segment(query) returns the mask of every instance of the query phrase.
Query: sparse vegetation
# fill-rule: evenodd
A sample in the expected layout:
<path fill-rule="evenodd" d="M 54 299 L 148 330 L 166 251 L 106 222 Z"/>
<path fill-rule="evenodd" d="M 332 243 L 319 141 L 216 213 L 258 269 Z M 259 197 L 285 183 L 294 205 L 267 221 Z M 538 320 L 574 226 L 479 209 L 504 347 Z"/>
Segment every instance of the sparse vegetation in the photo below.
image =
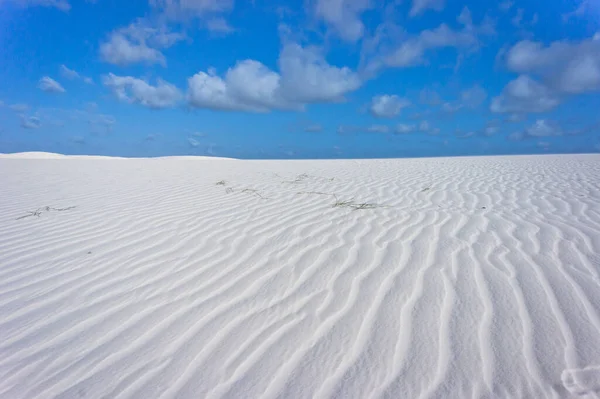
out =
<path fill-rule="evenodd" d="M 226 185 L 226 181 L 224 180 L 222 180 L 218 182 L 217 181 L 216 185 L 224 186 Z"/>
<path fill-rule="evenodd" d="M 55 208 L 47 206 L 45 207 L 39 208 L 35 211 L 31 211 L 26 215 L 16 218 L 16 220 L 19 220 L 34 216 L 36 217 L 40 217 L 42 213 L 46 212 L 55 211 L 61 212 L 63 211 L 67 211 L 76 208 L 76 206 L 73 206 L 65 208 Z"/>

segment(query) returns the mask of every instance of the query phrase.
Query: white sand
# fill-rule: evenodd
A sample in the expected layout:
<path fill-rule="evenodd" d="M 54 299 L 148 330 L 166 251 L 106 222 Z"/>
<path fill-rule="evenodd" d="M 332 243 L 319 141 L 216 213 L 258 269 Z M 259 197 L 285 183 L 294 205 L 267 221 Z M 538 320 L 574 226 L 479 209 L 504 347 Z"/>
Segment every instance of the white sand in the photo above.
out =
<path fill-rule="evenodd" d="M 359 398 L 600 397 L 600 155 L 555 156 L 323 161 L 245 161 L 161 159 L 117 160 L 40 156 L 0 159 L 0 398 Z M 374 203 L 383 207 L 354 210 L 348 206 L 332 207 L 337 200 Z"/>

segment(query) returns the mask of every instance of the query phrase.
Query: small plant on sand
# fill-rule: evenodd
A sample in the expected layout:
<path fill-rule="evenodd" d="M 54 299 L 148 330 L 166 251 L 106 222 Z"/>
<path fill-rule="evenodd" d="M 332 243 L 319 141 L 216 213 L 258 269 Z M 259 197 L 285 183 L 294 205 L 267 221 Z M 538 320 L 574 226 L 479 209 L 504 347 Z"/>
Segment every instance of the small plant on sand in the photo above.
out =
<path fill-rule="evenodd" d="M 310 177 L 308 174 L 301 174 L 296 177 L 295 180 L 283 181 L 282 183 L 296 184 L 302 182 Z"/>
<path fill-rule="evenodd" d="M 225 186 L 226 184 L 225 180 L 222 180 L 218 182 L 217 181 L 216 185 L 221 186 Z"/>
<path fill-rule="evenodd" d="M 55 208 L 47 206 L 45 207 L 39 208 L 35 211 L 31 211 L 26 215 L 16 218 L 16 220 L 19 220 L 34 216 L 36 217 L 40 217 L 43 212 L 58 211 L 58 212 L 71 210 L 72 209 L 76 208 L 76 206 L 73 206 L 65 208 Z"/>
<path fill-rule="evenodd" d="M 258 191 L 259 190 L 247 188 L 242 190 L 242 193 L 251 193 L 261 198 L 262 199 L 270 199 L 270 198 L 262 196 Z"/>
<path fill-rule="evenodd" d="M 335 208 L 340 207 L 350 208 L 353 210 L 362 210 L 380 208 L 387 207 L 387 206 L 374 203 L 358 203 L 353 200 L 348 200 L 344 201 L 336 200 L 336 202 L 331 206 Z"/>

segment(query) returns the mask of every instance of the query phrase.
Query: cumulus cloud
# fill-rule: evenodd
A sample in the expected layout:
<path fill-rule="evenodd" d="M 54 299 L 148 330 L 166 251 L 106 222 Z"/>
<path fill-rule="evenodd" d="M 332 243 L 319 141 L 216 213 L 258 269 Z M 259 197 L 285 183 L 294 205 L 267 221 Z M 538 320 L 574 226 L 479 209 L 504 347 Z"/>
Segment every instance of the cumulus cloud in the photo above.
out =
<path fill-rule="evenodd" d="M 36 129 L 41 127 L 41 122 L 40 118 L 33 116 L 27 117 L 23 115 L 21 115 L 21 117 L 20 126 L 25 129 Z"/>
<path fill-rule="evenodd" d="M 545 112 L 551 110 L 559 104 L 559 99 L 545 86 L 526 75 L 521 75 L 506 85 L 500 96 L 494 97 L 491 102 L 490 111 L 497 113 L 514 113 Z"/>
<path fill-rule="evenodd" d="M 38 84 L 38 88 L 43 91 L 53 93 L 64 93 L 65 89 L 56 81 L 48 76 L 45 76 L 40 79 Z"/>
<path fill-rule="evenodd" d="M 158 64 L 165 66 L 167 61 L 160 49 L 165 49 L 186 38 L 183 33 L 171 32 L 166 26 L 154 27 L 148 24 L 148 22 L 142 19 L 138 20 L 126 27 L 118 29 L 110 33 L 108 40 L 100 44 L 100 57 L 106 62 L 117 65 L 122 66 L 138 63 L 145 63 L 149 65 Z"/>
<path fill-rule="evenodd" d="M 156 109 L 172 107 L 180 100 L 182 96 L 179 90 L 173 85 L 159 79 L 155 87 L 144 80 L 128 76 L 117 76 L 111 73 L 103 77 L 103 84 L 111 90 L 119 100 L 142 105 L 147 107 Z"/>
<path fill-rule="evenodd" d="M 560 41 L 554 42 L 547 46 L 541 43 L 528 40 L 521 41 L 513 46 L 506 54 L 506 64 L 509 70 L 520 73 L 526 73 L 538 76 L 549 86 L 558 91 L 573 94 L 600 90 L 600 40 L 595 37 L 578 42 Z"/>
<path fill-rule="evenodd" d="M 426 10 L 430 9 L 438 12 L 443 10 L 445 6 L 445 0 L 413 0 L 411 10 L 410 8 L 409 16 L 414 17 L 422 13 Z"/>
<path fill-rule="evenodd" d="M 317 0 L 314 5 L 315 9 L 315 15 L 322 20 L 342 39 L 347 41 L 354 42 L 363 37 L 365 29 L 364 25 L 361 20 L 361 15 L 365 10 L 369 9 L 372 5 L 370 0 Z"/>
<path fill-rule="evenodd" d="M 370 107 L 370 111 L 373 116 L 381 118 L 392 118 L 399 115 L 402 109 L 410 105 L 411 104 L 409 100 L 400 97 L 396 95 L 380 95 L 373 97 Z"/>
<path fill-rule="evenodd" d="M 508 139 L 512 141 L 518 141 L 530 138 L 533 139 L 537 138 L 563 136 L 565 133 L 557 122 L 545 119 L 538 119 L 531 125 L 521 131 L 514 132 L 508 136 Z M 574 131 L 568 134 L 581 133 L 577 131 Z M 588 130 L 585 129 L 580 132 L 585 132 Z"/>
<path fill-rule="evenodd" d="M 329 65 L 319 51 L 315 48 L 303 48 L 296 44 L 286 44 L 282 50 L 278 62 L 280 73 L 273 71 L 258 61 L 252 60 L 241 61 L 227 71 L 223 77 L 217 75 L 214 71 L 200 72 L 188 79 L 188 91 L 187 98 L 190 105 L 200 108 L 261 112 L 267 112 L 273 109 L 302 109 L 307 103 L 322 103 L 343 101 L 345 94 L 358 88 L 362 83 L 357 74 L 348 68 Z"/>
<path fill-rule="evenodd" d="M 559 136 L 563 134 L 563 131 L 557 123 L 543 119 L 539 119 L 532 125 L 525 129 L 525 134 L 530 137 L 540 137 Z"/>
<path fill-rule="evenodd" d="M 56 8 L 62 11 L 66 12 L 70 10 L 71 6 L 68 0 L 13 0 L 16 4 L 22 7 L 31 7 L 36 6 L 51 7 Z"/>

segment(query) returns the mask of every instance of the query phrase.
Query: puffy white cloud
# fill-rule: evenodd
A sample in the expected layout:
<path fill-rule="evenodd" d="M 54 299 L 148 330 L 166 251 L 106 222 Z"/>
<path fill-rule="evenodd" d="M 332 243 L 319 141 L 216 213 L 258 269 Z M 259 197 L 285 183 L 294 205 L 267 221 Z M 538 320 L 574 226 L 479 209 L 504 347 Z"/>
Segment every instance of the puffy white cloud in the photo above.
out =
<path fill-rule="evenodd" d="M 106 62 L 120 66 L 124 66 L 136 63 L 157 64 L 166 66 L 166 60 L 160 49 L 168 48 L 187 37 L 183 33 L 172 32 L 164 26 L 156 27 L 150 26 L 147 21 L 142 19 L 138 20 L 126 27 L 115 30 L 109 36 L 107 41 L 100 44 L 100 56 Z"/>
<path fill-rule="evenodd" d="M 69 11 L 72 8 L 68 0 L 13 0 L 13 2 L 22 7 L 31 7 L 36 6 L 51 7 L 56 8 L 65 12 Z"/>
<path fill-rule="evenodd" d="M 345 94 L 358 88 L 361 82 L 357 74 L 346 67 L 339 68 L 328 64 L 316 48 L 305 49 L 296 44 L 285 44 L 278 61 L 280 73 L 274 72 L 258 61 L 246 60 L 239 62 L 221 77 L 211 71 L 198 73 L 188 79 L 188 102 L 195 107 L 222 110 L 234 110 L 258 112 L 267 112 L 273 109 L 302 109 L 305 104 L 342 101 Z"/>
<path fill-rule="evenodd" d="M 418 15 L 429 9 L 436 11 L 442 11 L 445 6 L 445 0 L 413 0 L 411 10 L 410 8 L 409 16 L 413 17 Z"/>
<path fill-rule="evenodd" d="M 396 95 L 379 95 L 374 97 L 373 98 L 370 107 L 370 111 L 373 116 L 383 118 L 392 118 L 400 114 L 401 110 L 411 104 L 409 100 L 400 97 Z"/>
<path fill-rule="evenodd" d="M 519 141 L 524 139 L 533 138 L 550 137 L 561 136 L 565 133 L 561 127 L 555 122 L 544 119 L 538 119 L 530 126 L 526 128 L 522 131 L 514 132 L 508 136 L 508 139 L 514 141 Z M 585 133 L 585 130 L 580 131 Z"/>
<path fill-rule="evenodd" d="M 178 103 L 182 96 L 179 90 L 173 85 L 159 79 L 155 87 L 144 80 L 128 76 L 117 76 L 111 73 L 103 77 L 103 83 L 106 87 L 110 88 L 119 100 L 133 103 L 137 103 L 147 107 L 156 109 L 172 107 Z"/>
<path fill-rule="evenodd" d="M 512 71 L 520 73 L 530 73 L 541 77 L 547 85 L 561 92 L 573 94 L 600 90 L 600 40 L 592 38 L 578 42 L 558 41 L 546 46 L 541 43 L 527 40 L 522 41 L 513 46 L 506 54 L 506 66 Z"/>
<path fill-rule="evenodd" d="M 337 35 L 344 40 L 354 42 L 363 37 L 365 29 L 364 25 L 360 19 L 362 12 L 370 8 L 372 5 L 370 0 L 317 0 L 315 3 L 315 12 L 316 16 L 326 22 Z"/>
<path fill-rule="evenodd" d="M 64 93 L 65 89 L 56 81 L 48 76 L 44 76 L 39 80 L 38 87 L 41 90 L 46 92 L 57 93 Z"/>
<path fill-rule="evenodd" d="M 188 79 L 188 101 L 193 107 L 221 110 L 235 110 L 259 112 L 266 112 L 272 109 L 288 109 L 294 107 L 281 96 L 280 85 L 281 77 L 258 61 L 246 60 L 237 63 L 234 67 L 229 69 L 223 79 L 213 73 L 200 72 Z"/>
<path fill-rule="evenodd" d="M 297 44 L 293 43 L 284 45 L 278 63 L 282 79 L 281 86 L 285 97 L 293 101 L 303 103 L 326 102 L 338 102 L 344 100 L 344 95 L 359 88 L 362 82 L 358 75 L 346 66 L 338 67 L 328 64 L 318 48 L 312 47 L 304 48 Z"/>
<path fill-rule="evenodd" d="M 34 116 L 28 117 L 21 115 L 21 117 L 20 126 L 25 129 L 36 129 L 41 127 L 41 122 L 40 118 Z"/>
<path fill-rule="evenodd" d="M 462 104 L 465 106 L 472 108 L 475 108 L 479 106 L 487 99 L 487 93 L 480 85 L 476 85 L 471 88 L 463 90 L 460 95 Z"/>
<path fill-rule="evenodd" d="M 525 130 L 526 135 L 532 137 L 538 137 L 559 136 L 563 134 L 563 132 L 559 125 L 551 121 L 543 119 L 539 119 L 532 125 Z"/>
<path fill-rule="evenodd" d="M 491 111 L 497 113 L 516 113 L 543 112 L 551 110 L 559 104 L 559 99 L 545 86 L 526 75 L 521 75 L 506 85 L 501 95 L 493 98 L 490 107 Z"/>

